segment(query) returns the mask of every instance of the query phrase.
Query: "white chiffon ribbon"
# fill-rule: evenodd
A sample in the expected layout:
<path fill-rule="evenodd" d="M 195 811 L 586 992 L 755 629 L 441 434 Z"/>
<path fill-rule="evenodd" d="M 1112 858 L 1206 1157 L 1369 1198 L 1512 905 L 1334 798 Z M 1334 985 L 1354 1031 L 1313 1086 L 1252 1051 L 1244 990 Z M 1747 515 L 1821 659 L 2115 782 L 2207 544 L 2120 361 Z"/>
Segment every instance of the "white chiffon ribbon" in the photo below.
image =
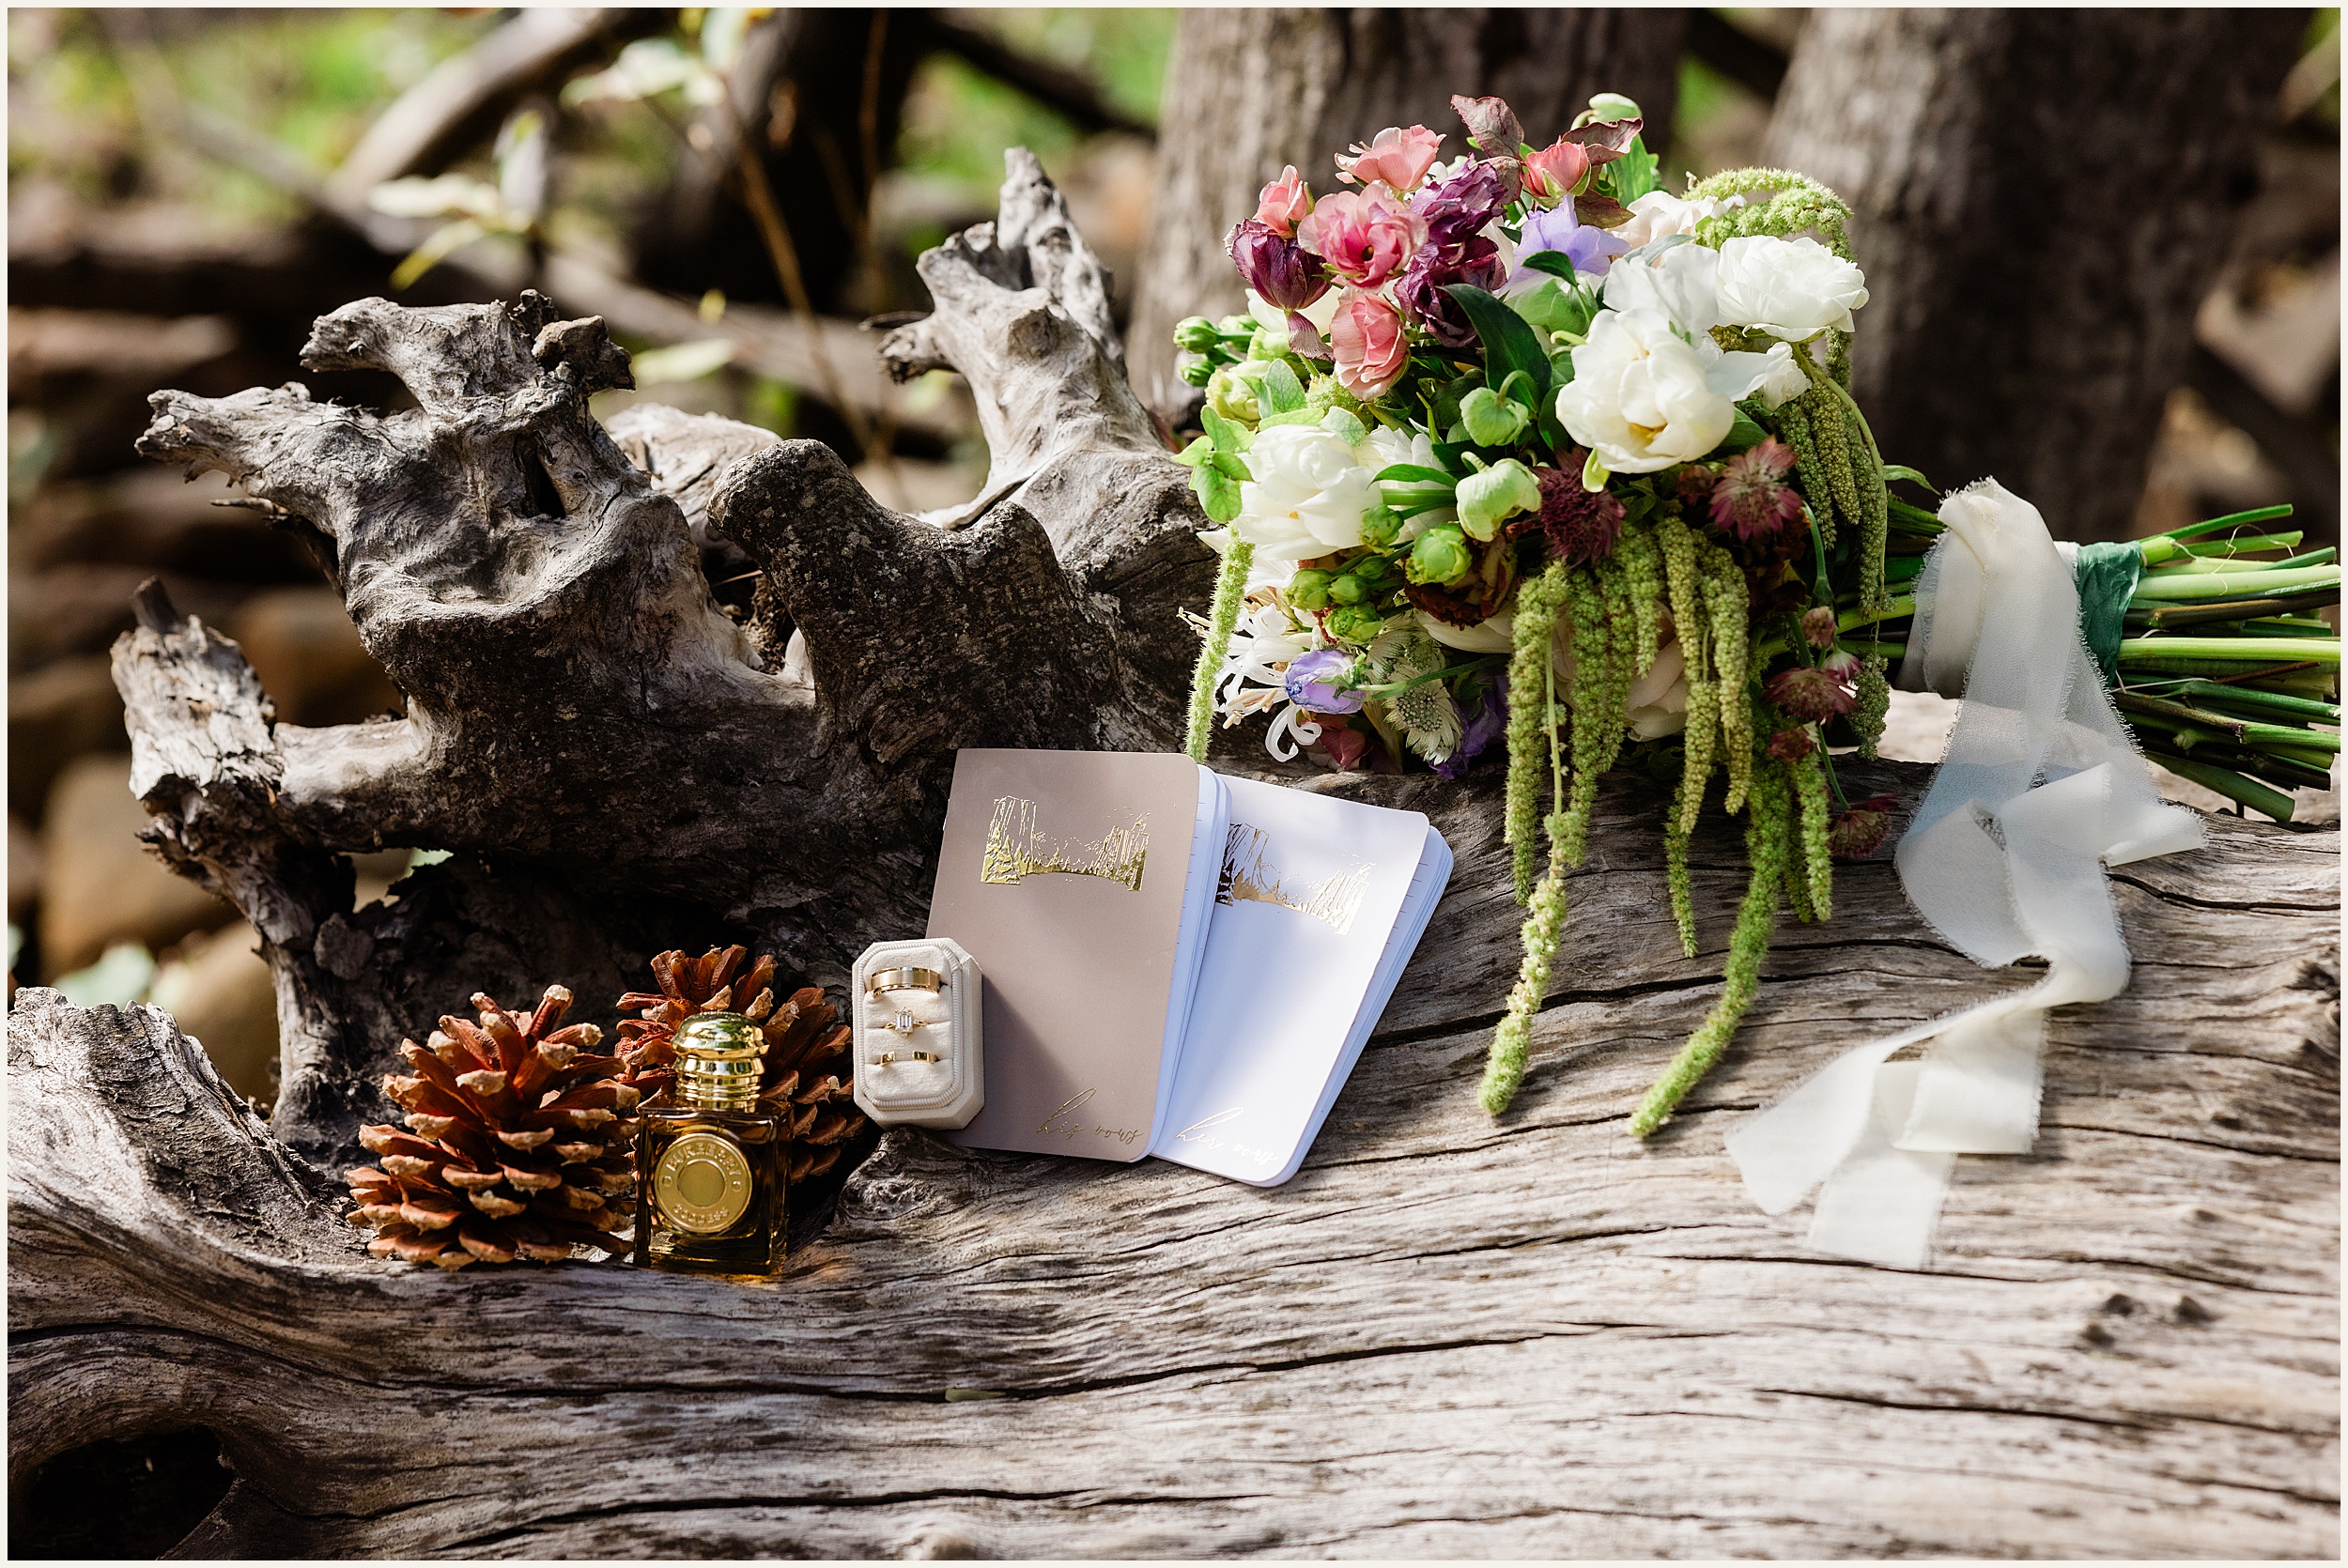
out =
<path fill-rule="evenodd" d="M 2040 957 L 2048 966 L 2039 983 L 1853 1049 L 1736 1130 L 1726 1142 L 1750 1193 L 1765 1211 L 1781 1214 L 1818 1191 L 1808 1240 L 1819 1251 L 1890 1267 L 1923 1268 L 1956 1154 L 2029 1152 L 2036 1135 L 2047 1012 L 2056 1006 L 2111 998 L 2126 985 L 2130 961 L 2102 868 L 2202 845 L 2199 816 L 2159 800 L 2146 766 L 2123 728 L 2081 635 L 2071 562 L 2033 507 L 1986 480 L 1945 499 L 1939 515 L 1947 528 L 1919 579 L 1915 623 L 1900 682 L 1965 699 L 1945 756 L 1894 856 L 1908 899 L 1935 931 L 1985 968 Z M 1921 1044 L 1920 1060 L 1892 1062 L 1892 1054 Z"/>

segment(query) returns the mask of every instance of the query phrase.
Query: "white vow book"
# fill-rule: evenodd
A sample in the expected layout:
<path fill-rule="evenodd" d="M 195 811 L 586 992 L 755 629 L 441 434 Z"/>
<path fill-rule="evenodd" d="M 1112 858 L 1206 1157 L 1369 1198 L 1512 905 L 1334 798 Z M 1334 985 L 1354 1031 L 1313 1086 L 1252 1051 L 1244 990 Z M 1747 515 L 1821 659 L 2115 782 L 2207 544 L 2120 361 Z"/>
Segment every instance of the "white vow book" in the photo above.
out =
<path fill-rule="evenodd" d="M 1169 1106 L 1151 1154 L 1256 1185 L 1278 1185 L 1294 1175 L 1352 1070 L 1427 925 L 1452 869 L 1452 852 L 1423 814 L 1398 811 L 1238 778 L 1228 778 L 1229 823 L 1213 914 Z"/>

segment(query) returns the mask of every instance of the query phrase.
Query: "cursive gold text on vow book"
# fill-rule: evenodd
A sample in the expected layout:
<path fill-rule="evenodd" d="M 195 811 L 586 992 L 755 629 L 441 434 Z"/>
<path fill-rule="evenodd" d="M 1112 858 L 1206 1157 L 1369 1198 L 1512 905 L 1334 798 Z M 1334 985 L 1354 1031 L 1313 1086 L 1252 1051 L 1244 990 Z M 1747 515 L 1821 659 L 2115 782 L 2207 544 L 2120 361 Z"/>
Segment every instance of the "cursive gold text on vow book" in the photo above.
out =
<path fill-rule="evenodd" d="M 1056 840 L 1038 828 L 1036 805 L 1028 799 L 1004 795 L 996 799 L 981 857 L 981 879 L 984 884 L 1015 884 L 1031 875 L 1068 874 L 1100 877 L 1137 892 L 1141 885 L 1149 839 L 1147 818 L 1137 818 L 1130 827 L 1112 828 L 1096 841 Z"/>

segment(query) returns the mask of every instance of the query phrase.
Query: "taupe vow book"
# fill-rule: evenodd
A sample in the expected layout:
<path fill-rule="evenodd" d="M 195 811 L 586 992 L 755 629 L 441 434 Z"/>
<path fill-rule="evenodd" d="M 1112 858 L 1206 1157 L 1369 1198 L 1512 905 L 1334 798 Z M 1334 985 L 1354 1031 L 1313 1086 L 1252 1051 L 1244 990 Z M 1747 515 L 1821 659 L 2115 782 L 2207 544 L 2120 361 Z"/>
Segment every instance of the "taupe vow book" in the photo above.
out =
<path fill-rule="evenodd" d="M 985 973 L 986 1106 L 950 1141 L 969 1145 L 1133 1161 L 1144 1158 L 1162 1129 L 1202 956 L 1228 820 L 1228 790 L 1215 775 L 1177 754 L 964 749 L 957 761 L 927 934 L 960 942 Z"/>

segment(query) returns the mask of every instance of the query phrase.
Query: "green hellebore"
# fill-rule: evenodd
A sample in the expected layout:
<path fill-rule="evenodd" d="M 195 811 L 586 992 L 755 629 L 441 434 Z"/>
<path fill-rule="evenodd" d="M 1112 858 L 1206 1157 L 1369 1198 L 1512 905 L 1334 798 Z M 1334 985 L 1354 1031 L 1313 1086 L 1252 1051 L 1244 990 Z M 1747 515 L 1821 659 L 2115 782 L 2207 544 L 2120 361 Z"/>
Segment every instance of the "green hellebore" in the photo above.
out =
<path fill-rule="evenodd" d="M 1459 524 L 1439 524 L 1425 530 L 1413 544 L 1405 573 L 1413 582 L 1448 586 L 1464 578 L 1474 567 L 1474 558 Z"/>
<path fill-rule="evenodd" d="M 1374 640 L 1383 628 L 1384 615 L 1376 608 L 1364 605 L 1339 607 L 1329 614 L 1323 623 L 1328 632 L 1339 640 L 1353 644 L 1367 644 Z"/>
<path fill-rule="evenodd" d="M 1538 512 L 1541 500 L 1538 484 L 1531 469 L 1519 460 L 1510 457 L 1459 481 L 1456 503 L 1462 530 L 1480 543 L 1492 540 L 1503 519 L 1522 512 Z"/>
<path fill-rule="evenodd" d="M 1290 604 L 1300 609 L 1313 611 L 1327 607 L 1331 602 L 1330 588 L 1332 577 L 1328 572 L 1310 568 L 1299 570 L 1293 574 L 1284 592 Z"/>
<path fill-rule="evenodd" d="M 1500 395 L 1489 388 L 1481 387 L 1470 391 L 1460 401 L 1460 417 L 1470 438 L 1479 446 L 1497 447 L 1515 444 L 1531 422 L 1531 411 L 1514 400 Z"/>

